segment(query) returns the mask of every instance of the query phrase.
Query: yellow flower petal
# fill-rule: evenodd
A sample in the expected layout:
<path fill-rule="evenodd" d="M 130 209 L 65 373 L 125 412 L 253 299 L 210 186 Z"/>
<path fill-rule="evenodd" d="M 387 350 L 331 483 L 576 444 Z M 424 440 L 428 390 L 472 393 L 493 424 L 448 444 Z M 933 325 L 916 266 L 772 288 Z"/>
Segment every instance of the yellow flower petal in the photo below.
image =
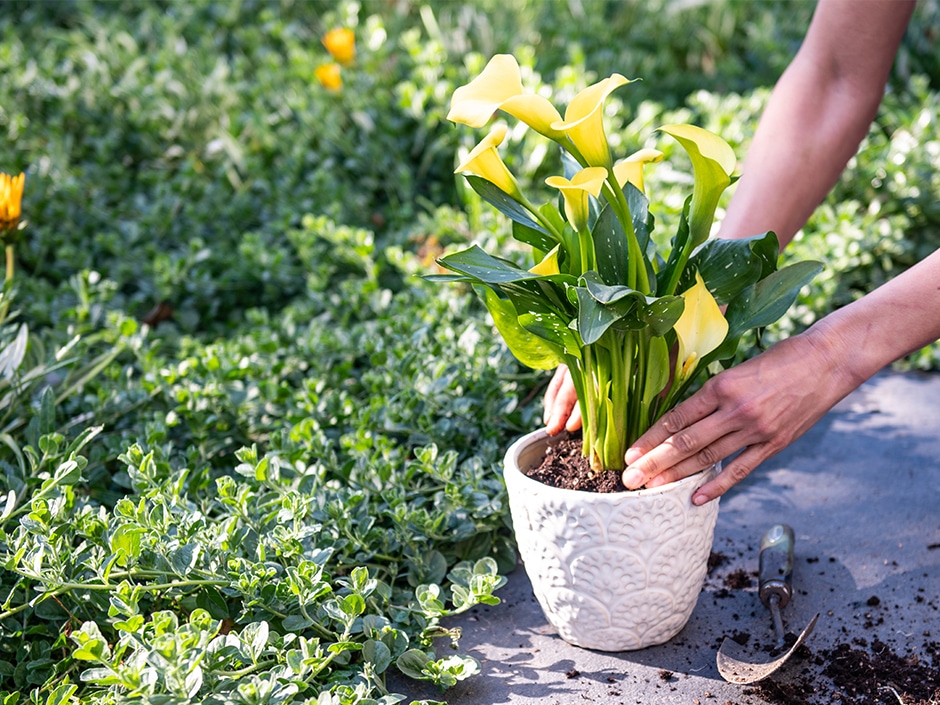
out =
<path fill-rule="evenodd" d="M 0 230 L 12 229 L 16 227 L 20 218 L 22 197 L 25 180 L 25 176 L 22 172 L 17 176 L 11 176 L 0 172 Z"/>
<path fill-rule="evenodd" d="M 613 172 L 617 182 L 622 189 L 628 182 L 633 184 L 639 191 L 644 192 L 643 169 L 645 164 L 663 160 L 663 153 L 654 149 L 642 149 L 614 165 Z"/>
<path fill-rule="evenodd" d="M 511 97 L 499 105 L 499 109 L 516 118 L 541 134 L 553 140 L 558 140 L 564 137 L 565 132 L 552 128 L 553 124 L 562 120 L 556 108 L 545 98 L 536 94 L 527 94 L 529 93 Z"/>
<path fill-rule="evenodd" d="M 352 30 L 344 28 L 337 28 L 329 31 L 324 37 L 322 41 L 327 50 L 335 60 L 341 64 L 349 64 L 355 57 L 356 52 L 355 45 L 355 36 Z"/>
<path fill-rule="evenodd" d="M 565 132 L 580 154 L 589 165 L 596 166 L 611 167 L 612 163 L 607 140 L 603 125 L 603 104 L 608 95 L 617 88 L 632 82 L 619 74 L 614 74 L 609 77 L 582 90 L 567 107 L 564 120 L 550 125 L 553 129 Z"/>
<path fill-rule="evenodd" d="M 551 176 L 546 179 L 546 184 L 561 191 L 564 198 L 566 216 L 568 221 L 577 232 L 586 231 L 589 211 L 589 194 L 597 198 L 608 175 L 607 169 L 602 167 L 588 167 L 578 172 L 569 180 L 561 176 Z"/>
<path fill-rule="evenodd" d="M 493 57 L 479 76 L 468 84 L 455 90 L 447 120 L 473 127 L 483 127 L 499 109 L 516 118 L 540 133 L 552 139 L 559 139 L 563 133 L 551 127 L 552 123 L 560 121 L 561 117 L 550 101 L 540 95 L 524 92 L 519 65 L 513 56 L 502 54 Z"/>
<path fill-rule="evenodd" d="M 512 55 L 501 54 L 493 56 L 479 76 L 466 85 L 456 89 L 452 97 L 450 110 L 447 116 L 448 120 L 473 127 L 481 127 L 489 121 L 505 100 L 523 93 L 520 68 L 516 60 Z"/>
<path fill-rule="evenodd" d="M 696 273 L 696 283 L 682 294 L 685 306 L 682 314 L 674 327 L 679 343 L 679 355 L 677 361 L 680 367 L 677 376 L 681 379 L 687 379 L 697 365 L 699 360 L 717 348 L 723 342 L 728 331 L 728 323 L 714 298 L 706 286 L 700 274 Z"/>
<path fill-rule="evenodd" d="M 335 63 L 330 64 L 325 64 L 317 67 L 315 71 L 315 76 L 322 85 L 329 90 L 333 91 L 337 91 L 341 89 L 343 84 L 340 66 Z"/>
<path fill-rule="evenodd" d="M 545 276 L 560 274 L 559 262 L 558 261 L 560 250 L 560 245 L 556 245 L 539 263 L 527 271 L 538 275 Z"/>
<path fill-rule="evenodd" d="M 694 179 L 693 192 L 689 217 L 690 233 L 693 248 L 698 246 L 708 238 L 718 201 L 723 192 L 731 182 L 731 176 L 736 164 L 736 159 L 732 148 L 720 137 L 708 131 L 693 125 L 668 125 L 658 128 L 676 139 L 687 152 L 692 163 Z"/>
<path fill-rule="evenodd" d="M 490 182 L 515 199 L 522 202 L 523 198 L 517 181 L 502 161 L 497 149 L 504 139 L 508 128 L 502 123 L 495 125 L 484 139 L 473 149 L 456 169 L 454 173 L 472 173 Z"/>

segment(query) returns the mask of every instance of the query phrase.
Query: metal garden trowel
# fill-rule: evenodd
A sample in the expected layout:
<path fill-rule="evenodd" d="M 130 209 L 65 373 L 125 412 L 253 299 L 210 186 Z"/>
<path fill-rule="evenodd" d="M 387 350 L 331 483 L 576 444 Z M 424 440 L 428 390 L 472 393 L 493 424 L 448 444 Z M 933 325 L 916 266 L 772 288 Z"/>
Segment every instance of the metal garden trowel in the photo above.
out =
<path fill-rule="evenodd" d="M 727 681 L 739 684 L 749 684 L 763 679 L 777 671 L 804 642 L 814 628 L 819 616 L 818 612 L 788 649 L 780 610 L 788 604 L 792 594 L 791 581 L 794 551 L 794 533 L 792 528 L 783 524 L 777 524 L 770 528 L 764 535 L 761 541 L 759 561 L 759 596 L 762 602 L 771 612 L 777 638 L 773 653 L 783 653 L 768 663 L 756 663 L 749 658 L 753 655 L 735 641 L 726 637 L 717 653 L 717 667 L 720 674 Z"/>

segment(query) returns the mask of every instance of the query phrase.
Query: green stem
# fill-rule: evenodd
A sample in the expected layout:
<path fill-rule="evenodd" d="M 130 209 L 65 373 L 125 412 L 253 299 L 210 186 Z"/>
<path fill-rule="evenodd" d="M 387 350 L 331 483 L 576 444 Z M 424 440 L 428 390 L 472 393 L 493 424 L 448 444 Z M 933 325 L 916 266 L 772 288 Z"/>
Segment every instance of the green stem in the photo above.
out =
<path fill-rule="evenodd" d="M 7 244 L 5 249 L 6 253 L 6 271 L 5 282 L 11 282 L 14 275 L 14 252 L 12 244 Z"/>

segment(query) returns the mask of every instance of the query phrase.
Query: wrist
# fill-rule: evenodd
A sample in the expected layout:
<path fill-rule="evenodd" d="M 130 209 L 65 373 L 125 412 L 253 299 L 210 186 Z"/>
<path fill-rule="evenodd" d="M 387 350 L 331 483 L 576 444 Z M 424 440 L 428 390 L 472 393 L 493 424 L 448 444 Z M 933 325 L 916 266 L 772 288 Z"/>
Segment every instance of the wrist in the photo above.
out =
<path fill-rule="evenodd" d="M 863 350 L 864 341 L 858 338 L 851 323 L 838 311 L 819 320 L 798 336 L 809 348 L 808 355 L 814 362 L 819 372 L 843 396 L 858 388 L 874 374 L 878 368 L 870 369 L 865 360 L 865 356 L 859 353 Z"/>

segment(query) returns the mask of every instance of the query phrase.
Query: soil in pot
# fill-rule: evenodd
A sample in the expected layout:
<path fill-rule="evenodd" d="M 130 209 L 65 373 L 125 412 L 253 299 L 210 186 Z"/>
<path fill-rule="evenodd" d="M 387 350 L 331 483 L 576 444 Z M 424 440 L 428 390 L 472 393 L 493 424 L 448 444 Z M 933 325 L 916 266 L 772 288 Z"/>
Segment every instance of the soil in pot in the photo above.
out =
<path fill-rule="evenodd" d="M 552 487 L 602 493 L 626 492 L 627 488 L 622 484 L 621 472 L 606 472 L 596 473 L 592 471 L 588 459 L 582 455 L 582 439 L 580 433 L 550 444 L 540 465 L 524 471 L 527 476 Z"/>

